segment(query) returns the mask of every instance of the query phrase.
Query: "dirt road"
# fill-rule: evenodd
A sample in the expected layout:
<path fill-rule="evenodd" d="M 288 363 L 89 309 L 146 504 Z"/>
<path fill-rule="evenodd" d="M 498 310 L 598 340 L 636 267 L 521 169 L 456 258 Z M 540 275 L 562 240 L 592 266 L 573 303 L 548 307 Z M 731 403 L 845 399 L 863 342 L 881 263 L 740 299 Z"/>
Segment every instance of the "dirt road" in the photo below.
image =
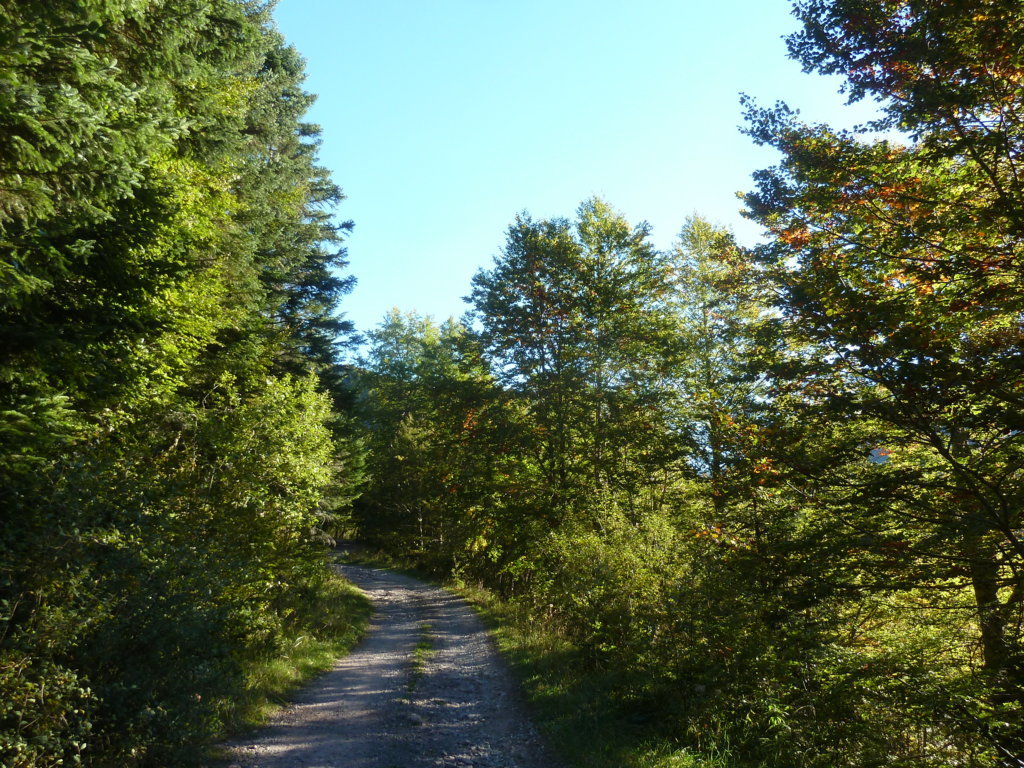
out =
<path fill-rule="evenodd" d="M 249 742 L 231 744 L 232 767 L 249 768 L 557 768 L 525 714 L 516 685 L 495 650 L 479 619 L 462 600 L 441 589 L 389 571 L 341 564 L 340 572 L 368 594 L 377 610 L 366 638 L 349 656 L 338 661 L 334 669 L 318 679 Z"/>

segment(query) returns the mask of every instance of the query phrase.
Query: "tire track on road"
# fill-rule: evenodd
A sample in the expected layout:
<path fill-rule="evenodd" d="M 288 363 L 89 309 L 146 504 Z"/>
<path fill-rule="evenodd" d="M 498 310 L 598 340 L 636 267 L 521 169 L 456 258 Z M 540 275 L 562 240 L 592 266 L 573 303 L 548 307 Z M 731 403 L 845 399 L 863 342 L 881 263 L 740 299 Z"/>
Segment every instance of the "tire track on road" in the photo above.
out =
<path fill-rule="evenodd" d="M 366 637 L 349 656 L 339 659 L 334 668 L 302 690 L 269 724 L 250 739 L 228 744 L 233 768 L 557 768 L 526 714 L 517 684 L 499 656 L 481 621 L 463 600 L 442 589 L 388 570 L 339 564 L 338 571 L 368 594 L 376 610 Z M 413 674 L 414 648 L 423 639 L 426 625 L 432 651 L 421 655 L 421 668 Z"/>

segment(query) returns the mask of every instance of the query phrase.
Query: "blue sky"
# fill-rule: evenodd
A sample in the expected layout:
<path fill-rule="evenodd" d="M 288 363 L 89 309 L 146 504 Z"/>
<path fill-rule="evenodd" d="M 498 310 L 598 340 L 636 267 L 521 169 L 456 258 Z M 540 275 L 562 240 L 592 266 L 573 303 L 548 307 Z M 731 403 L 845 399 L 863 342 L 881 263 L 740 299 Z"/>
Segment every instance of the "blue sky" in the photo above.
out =
<path fill-rule="evenodd" d="M 324 129 L 320 159 L 348 196 L 337 216 L 356 222 L 348 246 L 352 272 L 360 282 L 342 307 L 361 331 L 374 327 L 392 306 L 444 318 L 463 313 L 472 275 L 501 249 L 506 228 L 517 212 L 527 210 L 536 218 L 573 215 L 580 201 L 599 194 L 634 222 L 649 221 L 656 246 L 668 248 L 687 216 L 696 213 L 733 229 L 742 243 L 755 243 L 760 231 L 740 216 L 736 193 L 752 188 L 751 173 L 776 161 L 773 154 L 740 133 L 742 91 L 768 105 L 781 98 L 809 120 L 849 126 L 870 116 L 867 106 L 845 107 L 838 80 L 803 73 L 787 56 L 782 36 L 796 29 L 788 0 L 283 0 L 274 15 L 282 32 L 307 60 L 307 89 L 319 97 L 308 117 Z"/>

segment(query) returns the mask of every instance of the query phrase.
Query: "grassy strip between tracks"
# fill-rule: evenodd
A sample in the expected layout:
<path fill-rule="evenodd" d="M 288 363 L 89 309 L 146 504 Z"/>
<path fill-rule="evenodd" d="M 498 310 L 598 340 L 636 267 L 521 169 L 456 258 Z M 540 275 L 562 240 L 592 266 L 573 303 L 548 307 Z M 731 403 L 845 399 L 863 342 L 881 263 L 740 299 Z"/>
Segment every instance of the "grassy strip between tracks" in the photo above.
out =
<path fill-rule="evenodd" d="M 649 701 L 624 700 L 612 692 L 623 688 L 620 673 L 613 669 L 597 670 L 585 665 L 573 645 L 520 604 L 503 600 L 486 589 L 448 580 L 444 584 L 468 601 L 488 625 L 506 662 L 511 666 L 531 707 L 533 717 L 553 749 L 573 768 L 736 768 L 726 755 L 698 755 L 678 745 L 668 734 L 672 725 L 659 720 L 659 709 Z M 443 583 L 438 578 L 418 569 L 408 560 L 357 548 L 346 555 L 346 562 L 398 571 L 433 583 Z"/>

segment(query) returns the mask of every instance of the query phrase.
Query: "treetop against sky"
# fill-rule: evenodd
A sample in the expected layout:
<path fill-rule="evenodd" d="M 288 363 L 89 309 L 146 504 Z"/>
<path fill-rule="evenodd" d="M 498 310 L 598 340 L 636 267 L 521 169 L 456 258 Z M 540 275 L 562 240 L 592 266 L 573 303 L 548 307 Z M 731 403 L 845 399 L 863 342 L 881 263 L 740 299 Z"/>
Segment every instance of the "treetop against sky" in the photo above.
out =
<path fill-rule="evenodd" d="M 714 3 L 615 0 L 504 3 L 464 0 L 339 3 L 328 0 L 280 0 L 275 16 L 285 36 L 307 60 L 307 89 L 319 96 L 308 118 L 324 128 L 321 160 L 349 196 L 338 216 L 356 222 L 348 247 L 358 286 L 342 307 L 361 331 L 375 326 L 393 305 L 442 317 L 462 314 L 471 276 L 500 250 L 506 228 L 523 209 L 538 217 L 570 216 L 582 200 L 601 195 L 633 221 L 650 221 L 655 244 L 666 249 L 693 212 L 734 229 L 741 242 L 756 242 L 760 229 L 740 216 L 737 194 L 752 189 L 751 172 L 774 163 L 777 155 L 741 134 L 740 93 L 747 93 L 766 105 L 782 98 L 809 120 L 849 126 L 873 117 L 872 105 L 845 106 L 838 80 L 804 73 L 787 55 L 783 37 L 798 28 L 786 0 L 724 0 Z"/>

